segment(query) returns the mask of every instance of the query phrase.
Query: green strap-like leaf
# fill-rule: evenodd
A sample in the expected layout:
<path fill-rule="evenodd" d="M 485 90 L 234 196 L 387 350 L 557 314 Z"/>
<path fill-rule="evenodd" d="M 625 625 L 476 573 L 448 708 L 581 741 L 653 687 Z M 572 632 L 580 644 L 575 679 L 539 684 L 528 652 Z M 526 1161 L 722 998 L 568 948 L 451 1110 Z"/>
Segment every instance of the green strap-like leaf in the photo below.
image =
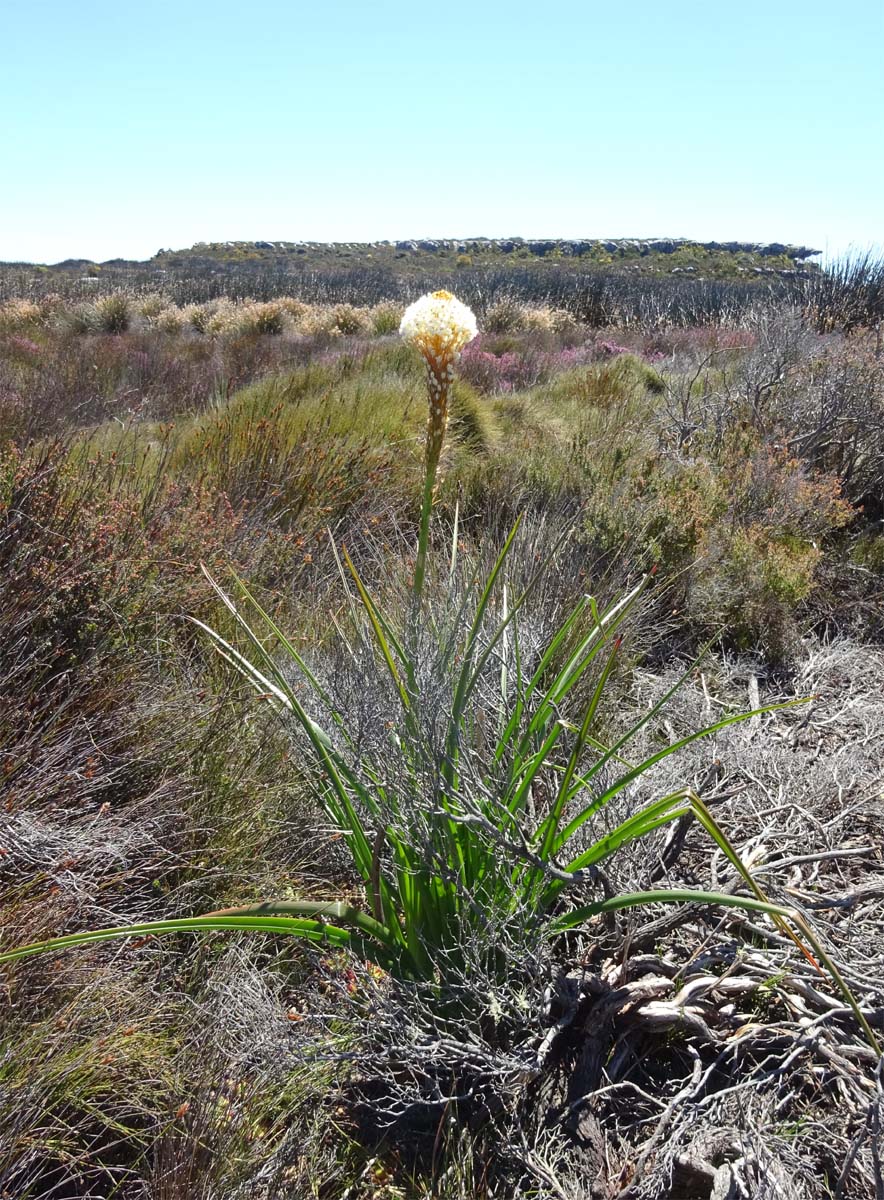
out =
<path fill-rule="evenodd" d="M 314 691 L 330 711 L 335 711 L 332 699 L 322 686 L 297 648 L 277 623 L 251 592 L 245 582 L 236 572 L 232 570 L 233 577 L 239 589 L 298 667 Z M 210 575 L 206 572 L 208 578 L 214 583 Z"/>
<path fill-rule="evenodd" d="M 588 740 L 590 730 L 607 682 L 616 660 L 618 643 L 616 640 L 602 670 L 590 700 L 563 777 L 561 781 L 553 807 L 544 826 L 540 852 L 543 857 L 548 856 L 555 842 L 559 822 L 569 795 L 569 789 L 579 761 Z"/>
<path fill-rule="evenodd" d="M 400 697 L 405 713 L 411 712 L 411 701 L 409 695 L 395 662 L 377 609 L 362 581 L 347 551 L 344 547 L 343 552 L 345 561 L 354 581 L 359 595 L 367 614 L 383 657 Z"/>
<path fill-rule="evenodd" d="M 583 597 L 560 627 L 552 639 L 527 687 L 517 701 L 495 749 L 495 762 L 501 761 L 517 729 L 525 706 L 538 686 L 561 644 L 565 640 L 573 626 L 588 604 L 588 597 Z"/>
<path fill-rule="evenodd" d="M 0 952 L 0 964 L 33 955 L 53 952 L 86 944 L 119 938 L 152 936 L 166 933 L 228 931 L 247 931 L 282 934 L 316 942 L 327 942 L 338 947 L 350 947 L 353 943 L 352 931 L 321 920 L 288 916 L 262 915 L 262 906 L 242 910 L 242 915 L 212 915 L 147 922 L 118 927 L 85 931 L 48 939 Z M 353 926 L 367 937 L 384 963 L 392 965 L 391 940 L 383 928 L 364 914 L 358 914 L 359 919 L 352 919 Z M 341 905 L 339 912 L 347 920 L 347 906 Z M 313 912 L 323 910 L 323 905 L 313 905 Z M 338 906 L 324 906 L 331 910 Z M 292 905 L 293 911 L 300 906 Z M 303 906 L 307 912 L 310 906 Z"/>
<path fill-rule="evenodd" d="M 534 738 L 543 730 L 553 716 L 557 715 L 558 709 L 564 698 L 577 684 L 601 650 L 625 619 L 653 576 L 648 573 L 628 595 L 612 604 L 600 615 L 594 597 L 587 597 L 594 623 L 572 651 L 540 702 L 520 742 L 518 754 L 524 754 Z"/>
<path fill-rule="evenodd" d="M 797 910 L 750 897 L 688 889 L 662 889 L 638 893 L 624 893 L 576 909 L 554 920 L 550 927 L 552 932 L 564 932 L 572 929 L 595 916 L 634 907 L 643 907 L 656 903 L 689 903 L 722 906 L 766 913 L 775 919 L 794 923 L 801 929 L 828 970 L 836 986 L 853 1012 L 870 1045 L 877 1055 L 881 1055 L 882 1049 L 873 1030 L 834 961 L 828 953 L 804 916 Z"/>
<path fill-rule="evenodd" d="M 211 638 L 224 657 L 240 670 L 258 691 L 269 685 L 273 694 L 280 698 L 293 713 L 308 737 L 316 753 L 321 767 L 331 787 L 338 806 L 336 818 L 344 828 L 357 866 L 364 879 L 370 878 L 373 849 L 352 800 L 351 789 L 359 794 L 369 811 L 374 811 L 376 807 L 374 798 L 345 767 L 335 753 L 330 739 L 323 729 L 311 719 L 286 681 L 280 676 L 281 687 L 276 687 L 216 632 L 199 621 L 195 621 Z M 266 649 L 243 621 L 253 643 L 266 658 Z"/>
<path fill-rule="evenodd" d="M 760 901 L 754 898 L 737 896 L 730 894 L 687 889 L 661 889 L 638 893 L 624 893 L 578 908 L 555 919 L 550 927 L 554 933 L 572 929 L 595 916 L 633 907 L 643 907 L 656 903 L 688 903 L 724 906 L 762 912 L 787 918 L 794 916 L 793 910 L 780 905 Z"/>
<path fill-rule="evenodd" d="M 609 802 L 616 795 L 632 782 L 662 760 L 695 741 L 713 734 L 730 725 L 748 720 L 752 717 L 806 703 L 806 699 L 802 698 L 772 705 L 724 718 L 715 724 L 695 732 L 654 754 L 627 772 L 572 819 L 556 840 L 554 847 L 556 851 L 562 849 L 582 825 Z M 613 757 L 613 749 L 620 747 L 626 739 L 622 738 L 602 757 L 602 763 Z M 597 763 L 583 778 L 591 778 L 599 768 Z M 577 785 L 582 787 L 582 779 Z"/>
<path fill-rule="evenodd" d="M 516 817 L 520 815 L 524 809 L 530 789 L 539 771 L 550 766 L 548 759 L 551 752 L 562 732 L 563 726 L 557 722 L 553 727 L 543 744 L 534 755 L 522 764 L 520 773 L 511 786 L 504 803 L 509 813 Z"/>

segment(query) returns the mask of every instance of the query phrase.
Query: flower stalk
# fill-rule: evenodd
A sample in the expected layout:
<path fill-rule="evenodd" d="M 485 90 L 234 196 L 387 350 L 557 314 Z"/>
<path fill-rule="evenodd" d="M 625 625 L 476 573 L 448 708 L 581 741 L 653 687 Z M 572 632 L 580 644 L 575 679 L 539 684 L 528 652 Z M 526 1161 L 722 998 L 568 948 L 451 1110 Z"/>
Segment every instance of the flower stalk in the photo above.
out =
<path fill-rule="evenodd" d="M 470 309 L 447 291 L 441 290 L 422 297 L 406 309 L 400 327 L 400 334 L 420 352 L 426 367 L 429 407 L 425 457 L 425 473 L 413 591 L 415 606 L 419 604 L 424 585 L 429 539 L 430 516 L 435 497 L 438 469 L 447 429 L 450 389 L 454 374 L 454 365 L 464 347 L 477 335 L 476 319 Z"/>

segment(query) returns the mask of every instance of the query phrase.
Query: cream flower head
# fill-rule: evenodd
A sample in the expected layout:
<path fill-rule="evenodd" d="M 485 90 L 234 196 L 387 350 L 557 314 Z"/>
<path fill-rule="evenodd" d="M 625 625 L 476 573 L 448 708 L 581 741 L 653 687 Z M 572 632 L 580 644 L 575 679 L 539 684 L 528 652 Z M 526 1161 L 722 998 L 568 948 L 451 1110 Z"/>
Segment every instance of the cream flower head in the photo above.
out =
<path fill-rule="evenodd" d="M 447 291 L 441 290 L 423 296 L 406 309 L 400 325 L 400 333 L 406 340 L 415 345 L 430 365 L 442 366 L 452 362 L 467 343 L 475 337 L 478 331 L 475 316 L 471 310 Z"/>

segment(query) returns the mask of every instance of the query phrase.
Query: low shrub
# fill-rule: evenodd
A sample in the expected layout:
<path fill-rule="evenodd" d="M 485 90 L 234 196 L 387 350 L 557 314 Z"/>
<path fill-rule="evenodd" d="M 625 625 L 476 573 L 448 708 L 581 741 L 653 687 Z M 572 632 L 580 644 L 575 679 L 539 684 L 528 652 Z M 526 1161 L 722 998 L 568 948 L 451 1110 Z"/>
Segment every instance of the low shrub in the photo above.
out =
<path fill-rule="evenodd" d="M 243 306 L 233 318 L 231 324 L 235 324 L 242 334 L 270 335 L 277 336 L 283 333 L 287 327 L 290 315 L 283 305 L 274 301 Z"/>
<path fill-rule="evenodd" d="M 0 329 L 14 331 L 29 327 L 37 326 L 43 323 L 45 316 L 43 308 L 36 302 L 24 298 L 7 300 L 0 308 Z"/>
<path fill-rule="evenodd" d="M 369 330 L 371 318 L 369 314 L 349 304 L 338 304 L 332 308 L 330 315 L 331 326 L 341 334 L 350 336 L 363 334 Z"/>
<path fill-rule="evenodd" d="M 395 334 L 398 330 L 404 309 L 402 305 L 389 301 L 373 306 L 369 311 L 369 318 L 371 329 L 375 336 L 385 336 Z"/>
<path fill-rule="evenodd" d="M 484 348 L 486 342 L 480 337 L 464 351 L 460 364 L 460 375 L 478 390 L 487 393 L 506 393 L 528 388 L 536 384 L 549 373 L 549 365 L 543 353 L 510 351 L 498 354 Z"/>
<path fill-rule="evenodd" d="M 522 332 L 526 327 L 528 322 L 526 310 L 521 304 L 511 299 L 507 299 L 494 304 L 486 310 L 483 319 L 483 327 L 488 333 L 497 334 L 504 334 Z"/>
<path fill-rule="evenodd" d="M 183 321 L 188 324 L 198 333 L 205 334 L 209 332 L 209 325 L 218 308 L 218 301 L 214 301 L 203 304 L 194 304 L 186 306 L 182 311 Z"/>
<path fill-rule="evenodd" d="M 167 334 L 177 334 L 181 332 L 187 319 L 186 315 L 178 306 L 170 305 L 160 310 L 152 319 L 153 323 L 160 332 Z"/>
<path fill-rule="evenodd" d="M 134 308 L 138 315 L 152 322 L 169 307 L 169 299 L 160 292 L 148 292 L 138 296 L 133 303 Z"/>
<path fill-rule="evenodd" d="M 94 304 L 87 302 L 83 302 L 62 310 L 58 318 L 58 324 L 63 334 L 68 334 L 80 336 L 96 332 L 98 328 L 97 314 Z"/>
<path fill-rule="evenodd" d="M 342 336 L 341 331 L 336 322 L 332 308 L 314 305 L 308 308 L 301 318 L 298 325 L 298 331 L 305 336 L 326 341 Z"/>
<path fill-rule="evenodd" d="M 311 306 L 303 301 L 290 296 L 279 296 L 276 301 L 290 319 L 295 326 L 306 316 Z"/>
<path fill-rule="evenodd" d="M 94 307 L 95 321 L 96 328 L 101 332 L 109 334 L 123 334 L 129 329 L 132 314 L 130 298 L 123 292 L 115 292 L 101 297 L 95 301 Z"/>

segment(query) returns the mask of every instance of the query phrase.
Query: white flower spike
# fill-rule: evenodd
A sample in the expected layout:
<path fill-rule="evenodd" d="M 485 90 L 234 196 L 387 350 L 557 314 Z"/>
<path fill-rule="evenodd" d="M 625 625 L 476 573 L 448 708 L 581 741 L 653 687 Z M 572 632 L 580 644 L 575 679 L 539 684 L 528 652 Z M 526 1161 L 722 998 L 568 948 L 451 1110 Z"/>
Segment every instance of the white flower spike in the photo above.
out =
<path fill-rule="evenodd" d="M 456 358 L 465 345 L 477 335 L 477 325 L 475 316 L 469 308 L 447 291 L 441 290 L 422 296 L 405 310 L 400 327 L 400 334 L 408 341 L 416 346 L 430 365 L 446 366 Z"/>
<path fill-rule="evenodd" d="M 423 296 L 406 309 L 400 325 L 400 335 L 418 349 L 426 364 L 429 399 L 429 410 L 426 447 L 426 474 L 413 587 L 415 602 L 419 602 L 424 582 L 428 549 L 430 515 L 434 497 L 439 463 L 447 426 L 449 393 L 454 374 L 453 365 L 462 350 L 478 333 L 476 319 L 471 310 L 447 291 L 441 290 Z"/>
<path fill-rule="evenodd" d="M 453 365 L 464 346 L 477 335 L 476 318 L 470 309 L 447 291 L 441 290 L 423 296 L 406 309 L 400 327 L 400 334 L 418 349 L 426 363 L 430 406 L 428 434 L 428 461 L 438 458 L 444 438 L 447 416 L 449 388 L 453 379 Z"/>

